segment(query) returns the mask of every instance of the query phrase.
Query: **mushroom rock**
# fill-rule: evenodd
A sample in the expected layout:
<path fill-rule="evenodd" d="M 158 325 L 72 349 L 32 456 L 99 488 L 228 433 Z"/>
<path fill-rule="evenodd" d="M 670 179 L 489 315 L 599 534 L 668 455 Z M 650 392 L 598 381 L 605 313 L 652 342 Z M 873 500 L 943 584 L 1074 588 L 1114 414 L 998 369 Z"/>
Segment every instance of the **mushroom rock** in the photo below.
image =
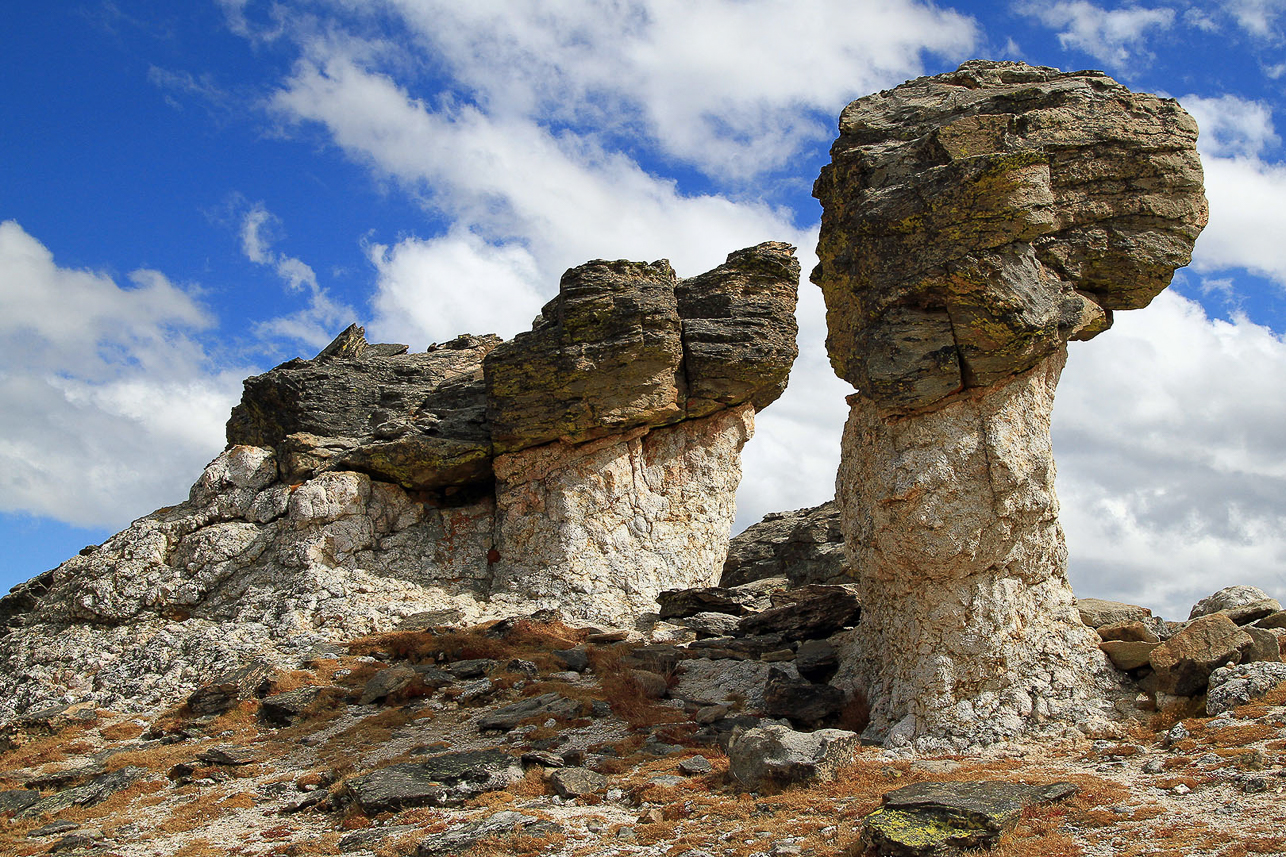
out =
<path fill-rule="evenodd" d="M 863 619 L 841 676 L 868 696 L 873 711 L 868 737 L 926 747 L 966 747 L 1094 717 L 1113 681 L 1092 636 L 1079 621 L 1066 577 L 1066 548 L 1059 522 L 1049 430 L 1054 394 L 1069 340 L 1086 340 L 1110 328 L 1113 311 L 1145 307 L 1185 263 L 1207 216 L 1195 123 L 1175 101 L 1132 92 L 1097 71 L 1067 72 L 1009 62 L 971 61 L 950 73 L 923 78 L 851 103 L 841 114 L 839 136 L 813 190 L 824 209 L 813 281 L 822 287 L 827 307 L 828 349 L 835 372 L 855 386 L 836 489 L 849 561 L 862 589 Z"/>
<path fill-rule="evenodd" d="M 411 614 L 451 614 L 470 621 L 556 607 L 569 619 L 630 625 L 662 591 L 714 584 L 726 557 L 740 473 L 739 450 L 752 433 L 754 413 L 780 395 L 796 353 L 794 307 L 800 270 L 790 245 L 770 242 L 731 254 L 725 264 L 690 280 L 678 280 L 668 263 L 594 262 L 570 270 L 531 332 L 504 343 L 497 336 L 462 336 L 418 354 L 401 345 L 368 343 L 361 327 L 351 326 L 311 360 L 296 359 L 250 379 L 227 424 L 228 448 L 206 468 L 183 503 L 158 510 L 0 599 L 0 719 L 58 701 L 89 698 L 110 706 L 149 708 L 191 690 L 197 681 L 255 661 L 289 665 L 312 645 L 392 629 Z"/>

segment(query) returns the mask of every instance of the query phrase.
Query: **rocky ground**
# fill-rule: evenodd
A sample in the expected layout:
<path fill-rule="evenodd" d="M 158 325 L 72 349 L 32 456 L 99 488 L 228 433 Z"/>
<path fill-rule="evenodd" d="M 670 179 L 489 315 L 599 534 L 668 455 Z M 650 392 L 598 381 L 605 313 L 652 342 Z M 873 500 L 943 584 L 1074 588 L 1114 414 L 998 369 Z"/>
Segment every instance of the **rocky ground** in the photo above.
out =
<path fill-rule="evenodd" d="M 861 700 L 831 701 L 803 676 L 825 677 L 828 647 L 854 614 L 810 608 L 807 589 L 775 608 L 749 604 L 741 635 L 699 638 L 678 622 L 730 613 L 700 612 L 657 625 L 648 644 L 637 633 L 570 627 L 547 615 L 472 627 L 406 629 L 311 652 L 294 671 L 265 667 L 217 677 L 179 707 L 147 715 L 114 713 L 88 704 L 43 712 L 8 724 L 0 738 L 0 854 L 179 855 L 509 855 L 860 855 L 866 847 L 863 820 L 890 792 L 920 782 L 1070 783 L 1078 788 L 1068 798 L 1025 806 L 991 852 L 1000 855 L 1240 855 L 1286 853 L 1286 685 L 1211 717 L 1195 701 L 1183 711 L 1137 712 L 1103 735 L 1069 731 L 1047 741 L 995 747 L 972 756 L 928 756 L 860 746 L 829 767 L 804 759 L 791 769 L 748 754 L 741 730 L 776 722 L 782 734 L 812 736 L 807 720 L 861 730 Z M 661 608 L 675 615 L 692 610 L 694 596 L 675 594 Z M 824 603 L 844 603 L 833 591 Z"/>

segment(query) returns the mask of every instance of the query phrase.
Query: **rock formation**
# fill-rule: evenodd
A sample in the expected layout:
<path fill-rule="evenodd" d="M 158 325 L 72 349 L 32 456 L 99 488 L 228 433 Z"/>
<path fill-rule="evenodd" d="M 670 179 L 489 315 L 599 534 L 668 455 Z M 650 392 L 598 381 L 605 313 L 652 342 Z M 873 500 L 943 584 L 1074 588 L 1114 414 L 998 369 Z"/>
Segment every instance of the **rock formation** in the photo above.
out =
<path fill-rule="evenodd" d="M 0 717 L 51 702 L 93 698 L 105 704 L 148 707 L 218 672 L 261 659 L 279 663 L 326 646 L 327 641 L 390 629 L 412 614 L 473 620 L 555 608 L 577 620 L 624 624 L 653 609 L 659 591 L 717 583 L 733 518 L 741 448 L 753 431 L 753 413 L 780 396 L 796 352 L 793 310 L 800 268 L 789 245 L 771 242 L 731 254 L 726 264 L 691 280 L 678 280 L 669 264 L 595 261 L 568 271 L 531 331 L 510 341 L 467 335 L 415 355 L 398 345 L 370 344 L 354 325 L 312 360 L 293 360 L 250 380 L 227 425 L 228 448 L 202 473 L 185 503 L 159 510 L 0 600 Z"/>
<path fill-rule="evenodd" d="M 1173 101 L 1132 92 L 1098 72 L 1067 73 L 1020 64 L 974 61 L 951 73 L 920 79 L 852 103 L 842 112 L 839 137 L 814 189 L 824 209 L 814 281 L 822 287 L 827 305 L 828 348 L 835 371 L 857 388 L 845 433 L 837 493 L 847 550 L 862 591 L 863 619 L 843 674 L 869 696 L 873 712 L 869 735 L 892 742 L 961 748 L 1014 736 L 1052 722 L 1092 719 L 1111 676 L 1092 636 L 1079 622 L 1065 574 L 1066 550 L 1058 520 L 1048 422 L 1068 339 L 1088 339 L 1109 328 L 1114 310 L 1143 307 L 1167 285 L 1174 269 L 1185 264 L 1207 215 L 1194 121 Z"/>

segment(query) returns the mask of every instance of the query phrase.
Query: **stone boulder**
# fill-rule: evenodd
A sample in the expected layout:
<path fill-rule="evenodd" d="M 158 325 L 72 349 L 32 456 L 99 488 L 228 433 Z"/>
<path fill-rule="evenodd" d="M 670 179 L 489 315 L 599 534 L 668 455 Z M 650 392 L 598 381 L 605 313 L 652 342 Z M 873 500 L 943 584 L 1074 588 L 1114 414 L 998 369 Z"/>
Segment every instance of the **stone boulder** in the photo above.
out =
<path fill-rule="evenodd" d="M 798 732 L 780 724 L 749 729 L 733 737 L 727 748 L 730 774 L 749 789 L 756 789 L 771 785 L 826 782 L 836 780 L 842 767 L 853 761 L 860 746 L 860 739 L 855 733 L 836 729 L 824 729 L 811 732 Z"/>
<path fill-rule="evenodd" d="M 351 778 L 345 782 L 345 791 L 366 815 L 374 816 L 382 812 L 394 812 L 411 807 L 456 805 L 484 792 L 502 789 L 522 779 L 523 773 L 519 758 L 499 750 L 472 750 L 439 755 L 422 761 L 391 765 Z"/>
<path fill-rule="evenodd" d="M 1145 623 L 1152 618 L 1152 611 L 1148 608 L 1121 602 L 1092 598 L 1077 598 L 1075 604 L 1080 618 L 1086 626 L 1096 629 L 1125 622 L 1135 621 Z"/>
<path fill-rule="evenodd" d="M 1037 786 L 995 781 L 978 782 L 921 782 L 884 794 L 882 806 L 864 818 L 862 841 L 878 857 L 940 857 L 964 853 L 966 849 L 989 849 L 995 846 L 1002 835 L 1014 828 L 1026 807 L 1059 800 L 1076 793 L 1080 788 L 1070 783 Z"/>
<path fill-rule="evenodd" d="M 1194 121 L 1172 100 L 1133 92 L 1095 70 L 1070 73 L 1017 63 L 973 61 L 950 73 L 916 80 L 849 104 L 840 117 L 840 135 L 813 191 L 824 205 L 818 268 L 812 275 L 826 296 L 830 355 L 837 373 L 882 408 L 922 408 L 968 387 L 986 387 L 1035 367 L 1071 338 L 1087 339 L 1111 326 L 1111 311 L 1144 307 L 1169 284 L 1173 270 L 1186 264 L 1207 215 Z"/>
<path fill-rule="evenodd" d="M 1237 625 L 1243 625 L 1263 619 L 1282 610 L 1281 604 L 1259 588 L 1245 585 L 1235 585 L 1222 589 L 1200 601 L 1192 607 L 1189 618 L 1193 619 L 1219 612 L 1226 613 Z"/>
<path fill-rule="evenodd" d="M 1066 574 L 1066 546 L 1059 523 L 1049 431 L 1054 395 L 1070 339 L 1088 339 L 1109 328 L 1113 311 L 1144 307 L 1185 263 L 1207 218 L 1195 123 L 1173 100 L 1133 92 L 1097 71 L 1067 73 L 1020 63 L 972 61 L 949 73 L 920 78 L 851 103 L 841 114 L 838 137 L 813 191 L 824 206 L 814 280 L 827 302 L 828 350 L 835 373 L 857 387 L 843 439 L 836 497 L 850 566 L 861 590 L 862 620 L 836 681 L 863 692 L 872 704 L 870 738 L 888 740 L 896 730 L 923 750 L 964 749 L 1033 731 L 1091 722 L 1121 685 L 1077 612 Z"/>
<path fill-rule="evenodd" d="M 485 359 L 486 396 L 493 443 L 501 453 L 561 440 L 581 442 L 646 426 L 661 426 L 748 402 L 759 410 L 779 397 L 796 354 L 794 308 L 799 269 L 790 245 L 769 242 L 730 254 L 724 265 L 690 280 L 680 281 L 667 261 L 644 263 L 596 260 L 564 273 L 559 296 L 544 307 L 531 330 L 496 348 Z"/>
<path fill-rule="evenodd" d="M 1206 710 L 1208 715 L 1213 716 L 1263 697 L 1270 691 L 1286 682 L 1286 663 L 1276 662 L 1256 662 L 1218 667 L 1209 676 Z"/>
<path fill-rule="evenodd" d="M 1231 664 L 1239 664 L 1255 644 L 1254 639 L 1222 613 L 1213 613 L 1194 620 L 1181 631 L 1151 652 L 1150 662 L 1157 676 L 1157 687 L 1162 692 L 1179 696 L 1195 696 L 1205 691 L 1211 673 L 1217 668 Z"/>
<path fill-rule="evenodd" d="M 832 500 L 818 506 L 789 512 L 771 513 L 731 539 L 720 583 L 720 587 L 731 587 L 762 579 L 784 577 L 793 586 L 815 583 L 852 583 L 846 562 L 838 508 Z"/>

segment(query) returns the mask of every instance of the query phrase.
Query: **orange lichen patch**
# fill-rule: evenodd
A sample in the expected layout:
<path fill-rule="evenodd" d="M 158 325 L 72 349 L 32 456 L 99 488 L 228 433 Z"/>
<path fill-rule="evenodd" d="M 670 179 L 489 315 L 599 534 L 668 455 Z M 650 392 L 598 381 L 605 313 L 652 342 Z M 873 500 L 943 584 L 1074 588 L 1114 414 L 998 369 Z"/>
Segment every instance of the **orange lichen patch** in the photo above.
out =
<path fill-rule="evenodd" d="M 1268 723 L 1256 722 L 1254 723 L 1226 726 L 1222 728 L 1206 730 L 1202 740 L 1205 744 L 1215 747 L 1242 747 L 1248 744 L 1266 740 L 1279 734 L 1277 728 Z"/>

